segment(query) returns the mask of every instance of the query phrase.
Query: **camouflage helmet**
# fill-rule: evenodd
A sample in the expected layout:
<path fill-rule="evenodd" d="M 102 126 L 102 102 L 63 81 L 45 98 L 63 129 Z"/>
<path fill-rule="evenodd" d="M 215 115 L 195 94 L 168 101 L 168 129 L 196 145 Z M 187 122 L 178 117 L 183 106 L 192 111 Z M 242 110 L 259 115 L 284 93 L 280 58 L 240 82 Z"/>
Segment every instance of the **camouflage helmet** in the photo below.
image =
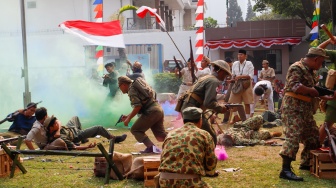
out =
<path fill-rule="evenodd" d="M 230 67 L 228 63 L 222 60 L 217 60 L 213 62 L 211 62 L 211 65 L 215 66 L 213 65 L 215 65 L 219 67 L 221 69 L 225 71 L 231 76 L 231 74 Z"/>

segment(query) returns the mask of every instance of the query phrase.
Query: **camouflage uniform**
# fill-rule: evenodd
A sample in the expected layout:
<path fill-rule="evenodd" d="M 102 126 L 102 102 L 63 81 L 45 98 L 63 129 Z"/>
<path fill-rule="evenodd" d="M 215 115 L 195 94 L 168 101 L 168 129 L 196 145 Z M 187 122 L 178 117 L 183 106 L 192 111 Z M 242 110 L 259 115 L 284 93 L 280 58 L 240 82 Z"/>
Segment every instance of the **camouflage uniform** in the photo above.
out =
<path fill-rule="evenodd" d="M 130 130 L 138 142 L 142 142 L 149 139 L 145 132 L 149 129 L 151 129 L 155 137 L 160 140 L 164 140 L 167 134 L 165 131 L 163 123 L 164 119 L 164 115 L 162 107 L 158 103 L 155 98 L 156 94 L 154 90 L 150 89 L 153 94 L 150 98 L 145 96 L 134 87 L 134 83 L 132 83 L 129 88 L 128 95 L 130 99 L 132 107 L 141 106 L 141 110 L 140 110 L 138 119 L 134 123 Z M 150 85 L 145 85 L 148 86 Z"/>
<path fill-rule="evenodd" d="M 163 144 L 163 150 L 161 154 L 161 163 L 159 169 L 160 172 L 164 172 L 184 174 L 191 174 L 203 176 L 211 176 L 215 174 L 215 170 L 217 163 L 217 159 L 214 153 L 215 145 L 213 142 L 211 135 L 207 132 L 198 128 L 192 123 L 187 122 L 183 127 L 174 130 L 169 133 Z M 201 178 L 185 179 L 164 179 L 160 178 L 159 182 L 161 187 L 187 187 L 185 188 L 194 187 L 210 187 L 207 183 L 201 180 Z"/>
<path fill-rule="evenodd" d="M 261 115 L 257 115 L 252 117 L 241 123 L 236 123 L 234 124 L 234 128 L 229 128 L 228 130 L 224 131 L 224 134 L 220 134 L 218 137 L 218 143 L 222 145 L 222 140 L 224 135 L 229 135 L 233 138 L 234 145 L 238 146 L 245 145 L 249 145 L 264 144 L 264 141 L 271 138 L 271 135 L 269 131 L 265 130 L 259 130 L 261 126 L 263 123 L 263 118 Z"/>
<path fill-rule="evenodd" d="M 217 101 L 216 99 L 217 91 L 216 93 L 216 89 L 221 83 L 215 76 L 211 75 L 209 76 L 205 76 L 200 79 L 196 82 L 194 87 L 190 91 L 200 97 L 203 102 L 202 106 L 198 101 L 191 97 L 190 97 L 188 102 L 188 98 L 185 98 L 184 102 L 182 106 L 181 111 L 188 107 L 195 107 L 202 108 L 204 112 L 206 109 L 210 109 L 218 113 L 221 113 L 225 107 L 226 106 L 220 106 Z M 203 116 L 202 117 L 203 123 L 201 129 L 208 131 L 213 138 L 215 144 L 217 143 L 217 139 L 216 134 L 213 128 L 208 121 L 207 117 Z"/>
<path fill-rule="evenodd" d="M 285 95 L 283 99 L 282 105 L 283 121 L 284 132 L 286 140 L 283 144 L 280 154 L 282 156 L 286 156 L 292 159 L 292 160 L 296 160 L 296 155 L 298 151 L 300 142 L 304 144 L 304 148 L 301 154 L 301 165 L 309 166 L 309 151 L 319 148 L 319 131 L 313 116 L 314 112 L 312 102 L 307 102 Z M 295 63 L 289 67 L 286 78 L 286 84 L 284 88 L 284 92 L 293 92 L 293 87 L 294 89 L 297 84 L 301 84 L 307 87 L 313 87 L 316 83 L 314 72 L 310 70 L 302 64 L 303 60 Z"/>

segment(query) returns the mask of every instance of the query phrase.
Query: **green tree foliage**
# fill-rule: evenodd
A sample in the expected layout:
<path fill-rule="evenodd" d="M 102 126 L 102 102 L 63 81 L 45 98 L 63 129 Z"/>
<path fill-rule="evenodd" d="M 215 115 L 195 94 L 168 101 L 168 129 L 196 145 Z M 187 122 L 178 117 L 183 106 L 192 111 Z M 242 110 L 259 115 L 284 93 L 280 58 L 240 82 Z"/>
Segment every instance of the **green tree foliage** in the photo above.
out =
<path fill-rule="evenodd" d="M 275 12 L 266 12 L 258 16 L 256 16 L 250 19 L 250 21 L 254 21 L 269 20 L 279 20 L 290 19 L 292 18 L 288 17 L 274 13 Z"/>
<path fill-rule="evenodd" d="M 256 15 L 252 8 L 251 2 L 252 1 L 248 0 L 247 11 L 245 21 L 249 21 L 256 16 Z"/>
<path fill-rule="evenodd" d="M 244 21 L 242 16 L 242 12 L 240 6 L 238 5 L 237 0 L 229 0 L 229 6 L 227 12 L 227 22 L 228 26 L 235 26 L 238 21 Z"/>
<path fill-rule="evenodd" d="M 205 18 L 204 21 L 204 27 L 207 28 L 217 28 L 218 26 L 217 20 L 216 20 L 211 17 L 207 17 L 209 18 Z"/>
<path fill-rule="evenodd" d="M 176 77 L 174 73 L 160 73 L 153 75 L 154 84 L 154 88 L 157 93 L 178 93 L 179 87 L 180 86 L 182 81 L 177 77 Z"/>
<path fill-rule="evenodd" d="M 279 14 L 287 17 L 298 17 L 305 20 L 306 21 L 306 25 L 311 28 L 312 22 L 313 13 L 315 9 L 315 7 L 313 1 L 309 0 L 253 0 L 257 3 L 253 6 L 253 10 L 259 12 L 266 10 L 269 8 L 271 9 L 273 13 Z M 331 1 L 324 0 L 320 2 L 320 23 L 327 23 L 330 21 L 331 17 Z"/>

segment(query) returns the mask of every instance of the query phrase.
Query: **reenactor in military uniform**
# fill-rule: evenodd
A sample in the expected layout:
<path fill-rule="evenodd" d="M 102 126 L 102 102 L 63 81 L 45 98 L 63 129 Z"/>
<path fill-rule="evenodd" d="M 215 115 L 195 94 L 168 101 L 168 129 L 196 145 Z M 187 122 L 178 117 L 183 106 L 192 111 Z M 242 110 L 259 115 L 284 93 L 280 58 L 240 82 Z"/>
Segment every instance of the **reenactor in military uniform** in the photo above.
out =
<path fill-rule="evenodd" d="M 108 98 L 111 99 L 113 99 L 115 97 L 116 93 L 118 90 L 117 84 L 117 80 L 119 73 L 115 70 L 115 66 L 114 62 L 113 62 L 105 64 L 105 67 L 108 73 L 103 76 L 103 86 L 108 87 L 109 87 L 110 93 L 108 94 Z"/>
<path fill-rule="evenodd" d="M 159 167 L 160 175 L 159 183 L 161 188 L 172 187 L 201 187 L 203 188 L 210 187 L 207 183 L 201 180 L 202 175 L 203 176 L 213 177 L 218 176 L 218 171 L 215 170 L 217 163 L 217 159 L 214 152 L 215 145 L 211 136 L 208 132 L 200 129 L 202 122 L 202 111 L 200 108 L 192 107 L 187 107 L 182 113 L 184 123 L 183 127 L 170 131 L 163 144 L 163 150 L 161 154 L 161 163 Z"/>
<path fill-rule="evenodd" d="M 262 144 L 267 144 L 267 140 L 273 137 L 278 137 L 282 135 L 282 133 L 280 132 L 270 132 L 266 130 L 260 130 L 260 129 L 264 122 L 263 118 L 261 115 L 257 115 L 250 118 L 242 122 L 238 122 L 234 124 L 233 128 L 230 128 L 227 130 L 222 134 L 218 135 L 218 144 L 223 145 L 227 147 L 236 146 L 251 146 L 259 144 L 264 145 Z"/>
<path fill-rule="evenodd" d="M 325 116 L 324 123 L 321 127 L 320 125 L 319 133 L 319 137 L 320 143 L 322 143 L 326 137 L 325 125 L 326 126 L 328 126 L 329 130 L 331 129 L 334 123 L 336 123 L 336 115 L 335 117 L 336 111 L 336 100 L 331 100 L 329 101 L 324 101 L 326 106 L 325 107 L 324 106 L 326 115 Z M 326 50 L 326 55 L 329 57 L 330 61 L 336 65 L 336 50 Z M 330 39 L 327 40 L 319 45 L 318 47 L 323 49 L 325 48 L 331 43 L 336 44 Z M 327 75 L 324 75 L 321 81 L 324 80 L 324 82 L 322 82 L 322 86 L 325 86 L 326 76 Z M 329 89 L 331 89 L 336 90 L 336 86 L 335 84 L 333 88 L 330 87 Z"/>
<path fill-rule="evenodd" d="M 213 67 L 213 71 L 212 75 L 204 76 L 198 80 L 185 96 L 183 104 L 180 111 L 182 111 L 188 107 L 198 107 L 205 111 L 206 109 L 210 109 L 218 113 L 225 113 L 228 109 L 223 105 L 219 105 L 216 99 L 217 94 L 216 89 L 227 76 L 231 75 L 230 67 L 224 60 L 218 60 L 211 63 Z M 202 125 L 201 129 L 205 130 L 209 132 L 213 138 L 215 145 L 217 142 L 217 137 L 215 132 L 211 125 L 210 125 L 206 116 L 202 116 L 203 120 L 202 121 Z"/>
<path fill-rule="evenodd" d="M 301 160 L 300 169 L 305 170 L 309 170 L 309 151 L 319 148 L 320 145 L 318 135 L 318 128 L 314 119 L 313 115 L 315 111 L 313 107 L 314 98 L 319 96 L 318 92 L 314 87 L 316 84 L 314 70 L 318 70 L 327 56 L 325 50 L 318 48 L 310 48 L 308 52 L 304 58 L 297 62 L 296 62 L 289 67 L 286 78 L 286 84 L 283 91 L 285 92 L 282 104 L 282 109 L 284 126 L 285 141 L 280 152 L 280 155 L 283 159 L 282 170 L 279 178 L 297 181 L 303 181 L 303 178 L 295 175 L 291 169 L 291 162 L 296 160 L 296 155 L 299 149 L 299 144 L 302 143 L 304 148 L 301 154 Z"/>
<path fill-rule="evenodd" d="M 156 92 L 140 77 L 133 81 L 128 77 L 126 76 L 120 76 L 118 79 L 118 84 L 121 91 L 125 94 L 127 93 L 130 99 L 133 110 L 127 115 L 122 117 L 122 122 L 123 120 L 125 126 L 127 126 L 133 117 L 138 114 L 140 115 L 131 128 L 131 132 L 134 136 L 138 142 L 142 142 L 147 148 L 141 153 L 151 153 L 159 150 L 157 149 L 153 143 L 145 133 L 149 129 L 151 129 L 154 135 L 159 142 L 163 142 L 167 134 L 165 131 L 163 123 L 164 119 L 164 115 L 162 107 L 159 104 L 156 99 Z"/>

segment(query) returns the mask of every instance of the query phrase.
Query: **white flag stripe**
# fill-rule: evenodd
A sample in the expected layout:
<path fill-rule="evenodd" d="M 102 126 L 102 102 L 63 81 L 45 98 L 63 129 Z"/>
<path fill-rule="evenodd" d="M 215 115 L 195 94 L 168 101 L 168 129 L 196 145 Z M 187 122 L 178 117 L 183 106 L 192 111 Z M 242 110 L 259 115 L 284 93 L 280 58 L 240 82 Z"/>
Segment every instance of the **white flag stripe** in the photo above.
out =
<path fill-rule="evenodd" d="M 103 64 L 103 57 L 99 57 L 97 60 L 97 65 L 99 65 Z"/>
<path fill-rule="evenodd" d="M 141 6 L 141 8 L 140 6 L 136 12 L 139 17 L 144 18 L 146 10 L 147 11 L 148 11 L 156 17 L 156 20 L 159 25 L 165 30 L 166 30 L 165 25 L 165 23 L 160 16 L 156 13 L 158 11 L 154 8 L 153 8 L 146 6 Z"/>
<path fill-rule="evenodd" d="M 85 40 L 91 44 L 95 45 L 108 46 L 112 47 L 125 48 L 124 39 L 122 34 L 110 36 L 98 36 L 90 35 L 78 29 L 74 28 L 69 29 L 63 24 L 60 25 L 60 26 L 64 31 L 75 35 Z"/>
<path fill-rule="evenodd" d="M 310 32 L 311 33 L 318 33 L 318 27 L 317 26 L 313 28 Z"/>

